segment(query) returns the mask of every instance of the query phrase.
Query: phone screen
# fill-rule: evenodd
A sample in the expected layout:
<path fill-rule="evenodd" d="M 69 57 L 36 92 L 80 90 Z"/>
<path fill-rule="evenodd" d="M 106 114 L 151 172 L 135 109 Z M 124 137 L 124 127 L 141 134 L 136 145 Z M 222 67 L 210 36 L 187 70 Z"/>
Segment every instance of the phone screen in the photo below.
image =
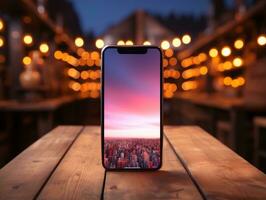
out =
<path fill-rule="evenodd" d="M 158 169 L 161 165 L 161 137 L 162 133 L 161 110 L 161 87 L 162 83 L 161 66 L 161 53 L 159 49 L 155 47 L 107 47 L 103 52 L 102 109 L 103 155 L 103 164 L 106 169 Z"/>

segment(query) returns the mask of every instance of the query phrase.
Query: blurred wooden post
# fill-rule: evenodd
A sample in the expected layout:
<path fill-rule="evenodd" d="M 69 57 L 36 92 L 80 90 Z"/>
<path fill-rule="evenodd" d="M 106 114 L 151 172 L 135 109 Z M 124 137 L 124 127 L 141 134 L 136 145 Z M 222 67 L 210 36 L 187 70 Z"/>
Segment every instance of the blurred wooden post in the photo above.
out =
<path fill-rule="evenodd" d="M 20 21 L 16 20 L 10 20 L 9 25 L 9 33 L 8 37 L 9 51 L 9 65 L 7 71 L 7 75 L 9 90 L 11 99 L 12 98 L 16 98 L 16 91 L 20 85 L 19 80 L 19 75 L 22 70 L 23 66 L 22 62 L 23 54 L 22 33 L 22 29 Z"/>
<path fill-rule="evenodd" d="M 144 21 L 145 17 L 144 16 L 145 14 L 143 10 L 138 10 L 136 13 L 136 19 L 135 23 L 136 29 L 136 34 L 135 32 L 136 37 L 135 40 L 137 45 L 142 45 L 144 41 Z"/>

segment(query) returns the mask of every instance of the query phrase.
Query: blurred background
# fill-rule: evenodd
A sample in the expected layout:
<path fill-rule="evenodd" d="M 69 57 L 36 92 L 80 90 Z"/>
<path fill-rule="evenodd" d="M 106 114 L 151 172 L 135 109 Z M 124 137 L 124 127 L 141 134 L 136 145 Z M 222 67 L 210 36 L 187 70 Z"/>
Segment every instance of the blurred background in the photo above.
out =
<path fill-rule="evenodd" d="M 0 168 L 20 152 L 54 127 L 60 124 L 72 124 L 77 125 L 100 124 L 100 105 L 101 49 L 106 45 L 159 45 L 163 51 L 164 101 L 164 124 L 169 125 L 199 125 L 234 151 L 262 170 L 266 171 L 266 11 L 266 0 L 169 0 L 165 1 L 155 0 L 128 1 L 118 0 L 55 0 L 1 0 L 0 5 Z"/>

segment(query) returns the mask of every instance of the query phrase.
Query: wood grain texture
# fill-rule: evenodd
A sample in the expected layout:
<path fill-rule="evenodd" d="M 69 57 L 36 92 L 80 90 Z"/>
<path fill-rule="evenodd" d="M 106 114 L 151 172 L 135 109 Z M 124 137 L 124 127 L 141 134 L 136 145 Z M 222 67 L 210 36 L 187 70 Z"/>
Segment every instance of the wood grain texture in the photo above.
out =
<path fill-rule="evenodd" d="M 83 127 L 65 126 L 60 126 L 49 133 L 33 144 L 24 151 L 13 160 L 0 170 L 0 199 L 6 200 L 7 199 L 33 199 L 52 172 L 62 157 L 71 145 Z"/>
<path fill-rule="evenodd" d="M 38 199 L 100 199 L 104 180 L 104 176 L 105 172 L 101 164 L 101 149 L 100 126 L 91 126 L 84 129 L 55 171 L 39 195 Z"/>
<path fill-rule="evenodd" d="M 184 162 L 194 178 L 208 199 L 232 199 L 236 200 L 241 199 L 266 199 L 266 175 L 254 167 L 242 158 L 221 143 L 203 130 L 197 127 L 165 127 L 165 136 L 170 140 L 176 152 Z"/>
<path fill-rule="evenodd" d="M 148 172 L 106 172 L 106 181 L 104 193 L 104 199 L 127 199 L 131 200 L 148 199 L 194 199 L 192 200 L 202 199 L 198 191 L 192 182 L 187 173 L 181 164 L 177 159 L 173 151 L 166 140 L 164 140 L 163 161 L 163 166 L 160 171 Z"/>

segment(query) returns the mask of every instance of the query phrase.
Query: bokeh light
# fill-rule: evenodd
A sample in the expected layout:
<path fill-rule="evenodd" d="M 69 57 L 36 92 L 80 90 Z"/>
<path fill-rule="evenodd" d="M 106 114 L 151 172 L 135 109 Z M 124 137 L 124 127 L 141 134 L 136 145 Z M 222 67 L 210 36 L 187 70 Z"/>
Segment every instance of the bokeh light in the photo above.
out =
<path fill-rule="evenodd" d="M 75 45 L 78 47 L 82 47 L 84 45 L 84 41 L 81 37 L 77 37 L 75 40 Z"/>

